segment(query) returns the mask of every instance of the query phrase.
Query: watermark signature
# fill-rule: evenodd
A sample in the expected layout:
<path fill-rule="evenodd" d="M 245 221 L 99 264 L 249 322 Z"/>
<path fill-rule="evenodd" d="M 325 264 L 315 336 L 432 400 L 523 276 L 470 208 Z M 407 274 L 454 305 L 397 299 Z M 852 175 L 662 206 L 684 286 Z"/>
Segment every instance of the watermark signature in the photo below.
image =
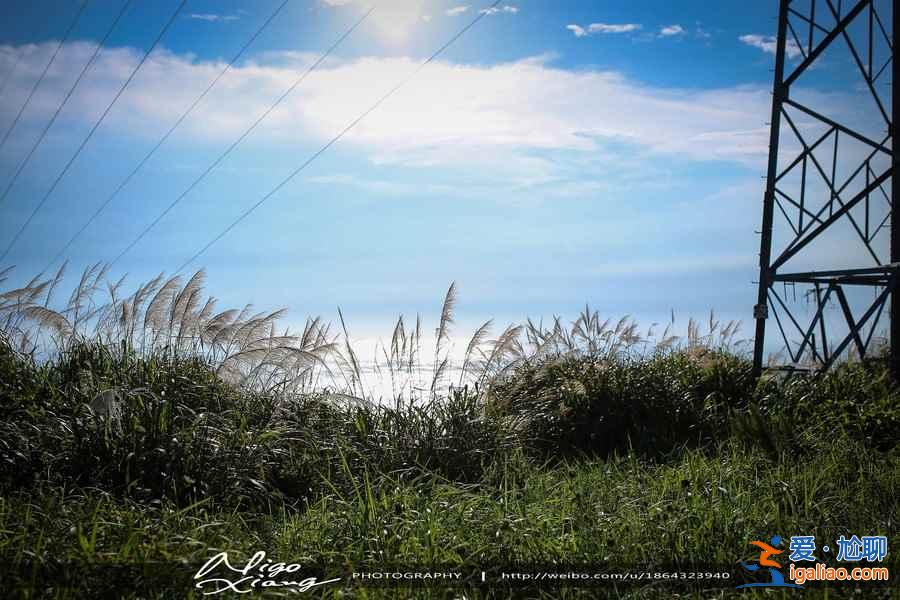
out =
<path fill-rule="evenodd" d="M 227 552 L 220 552 L 209 559 L 197 572 L 192 579 L 196 580 L 195 588 L 203 590 L 203 595 L 211 595 L 229 592 L 242 594 L 261 591 L 265 589 L 282 588 L 288 589 L 296 593 L 302 593 L 323 585 L 340 581 L 340 578 L 320 580 L 312 576 L 304 577 L 301 573 L 302 565 L 298 563 L 274 562 L 266 560 L 266 552 L 257 550 L 243 566 L 233 566 L 229 560 Z"/>

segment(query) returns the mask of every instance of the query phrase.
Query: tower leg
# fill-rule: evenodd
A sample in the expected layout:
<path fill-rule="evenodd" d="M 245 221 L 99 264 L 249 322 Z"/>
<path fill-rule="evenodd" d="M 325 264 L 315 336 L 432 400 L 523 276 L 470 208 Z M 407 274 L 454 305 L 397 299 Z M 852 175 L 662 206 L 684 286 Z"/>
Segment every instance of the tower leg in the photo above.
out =
<path fill-rule="evenodd" d="M 754 308 L 755 330 L 753 364 L 753 373 L 756 378 L 761 374 L 763 363 L 766 323 L 768 316 L 768 291 L 774 274 L 771 268 L 771 252 L 775 197 L 775 181 L 777 174 L 780 125 L 783 101 L 787 94 L 787 88 L 784 84 L 784 71 L 787 33 L 790 0 L 780 0 L 772 106 L 770 125 L 770 137 L 766 187 L 763 204 L 763 216 L 759 260 L 760 270 L 759 274 L 757 303 Z"/>
<path fill-rule="evenodd" d="M 891 132 L 892 164 L 891 189 L 890 248 L 890 258 L 892 265 L 900 262 L 900 203 L 900 192 L 897 179 L 898 167 L 898 154 L 900 146 L 897 142 L 898 122 L 900 115 L 900 68 L 896 59 L 892 61 L 892 79 L 891 83 L 892 99 Z M 900 294 L 896 290 L 891 293 L 890 316 L 890 357 L 889 355 L 891 377 L 895 383 L 900 382 Z M 894 39 L 894 48 L 896 48 L 898 26 L 900 22 L 900 0 L 892 0 L 892 35 Z"/>

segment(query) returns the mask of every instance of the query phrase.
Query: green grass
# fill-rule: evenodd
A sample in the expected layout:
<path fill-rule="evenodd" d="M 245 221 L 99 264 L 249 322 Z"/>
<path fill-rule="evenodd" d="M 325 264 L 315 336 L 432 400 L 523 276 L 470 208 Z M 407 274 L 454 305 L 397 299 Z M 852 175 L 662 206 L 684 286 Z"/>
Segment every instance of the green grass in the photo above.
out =
<path fill-rule="evenodd" d="M 748 541 L 773 535 L 816 534 L 818 540 L 853 534 L 882 534 L 896 540 L 900 475 L 898 396 L 878 365 L 846 365 L 822 379 L 752 381 L 745 360 L 721 350 L 665 351 L 643 358 L 621 355 L 548 356 L 520 363 L 478 391 L 458 390 L 427 405 L 399 402 L 390 406 L 334 402 L 332 395 L 256 393 L 223 383 L 202 360 L 159 353 L 148 355 L 92 344 L 76 344 L 49 362 L 37 363 L 0 345 L 0 462 L 0 558 L 19 579 L 3 578 L 4 597 L 190 597 L 189 578 L 212 554 L 224 550 L 243 559 L 259 549 L 274 558 L 339 569 L 407 565 L 467 566 L 496 576 L 503 565 L 600 563 L 616 568 L 733 564 L 752 555 Z M 346 581 L 308 593 L 331 597 L 504 597 L 526 591 L 499 587 L 402 589 L 359 586 Z M 716 597 L 730 593 L 727 586 L 688 589 L 656 584 L 602 587 L 602 594 L 618 597 Z M 88 407 L 101 391 L 123 389 L 121 418 L 99 418 Z M 534 596 L 590 597 L 600 589 L 559 587 L 528 590 Z M 54 573 L 67 569 L 69 587 L 51 587 Z M 846 598 L 847 588 L 804 592 Z"/>
<path fill-rule="evenodd" d="M 731 570 L 753 555 L 750 540 L 813 533 L 821 544 L 840 535 L 887 535 L 893 567 L 900 483 L 900 395 L 879 362 L 847 362 L 824 377 L 754 379 L 736 336 L 738 325 L 710 320 L 705 335 L 692 320 L 685 339 L 639 332 L 627 317 L 613 324 L 586 307 L 574 323 L 510 325 L 490 340 L 491 321 L 476 329 L 455 372 L 449 349 L 456 292 L 452 284 L 444 299 L 432 353 L 422 347 L 422 320 L 409 327 L 401 316 L 373 367 L 393 388 L 395 397 L 379 403 L 341 314 L 341 337 L 319 318 L 309 319 L 299 335 L 274 329 L 282 312 L 214 311 L 214 301 L 201 302 L 203 273 L 186 282 L 159 277 L 124 297 L 100 264 L 87 270 L 64 307 L 49 309 L 61 274 L 0 295 L 0 598 L 201 598 L 190 578 L 207 559 L 224 550 L 238 564 L 262 549 L 271 559 L 303 563 L 305 572 L 338 573 L 343 581 L 305 592 L 312 596 L 354 598 L 597 597 L 647 598 L 788 597 L 775 591 L 735 592 L 732 582 L 611 584 L 598 588 L 570 586 L 520 587 L 496 582 L 502 570 Z M 384 568 L 459 569 L 489 577 L 492 585 L 385 587 L 353 583 L 349 572 Z M 898 594 L 898 588 L 808 588 L 803 595 L 836 598 Z"/>
<path fill-rule="evenodd" d="M 893 533 L 897 507 L 893 494 L 900 482 L 896 458 L 890 471 L 872 463 L 858 470 L 836 466 L 846 456 L 830 456 L 821 465 L 773 462 L 726 447 L 711 456 L 692 451 L 665 465 L 649 466 L 633 457 L 558 465 L 553 469 L 508 466 L 481 484 L 462 485 L 432 477 L 403 482 L 385 477 L 363 478 L 347 493 L 326 494 L 300 512 L 275 509 L 269 513 L 225 512 L 208 503 L 184 509 L 146 506 L 92 491 L 66 494 L 59 490 L 7 498 L 0 509 L 0 524 L 4 532 L 3 553 L 14 560 L 47 554 L 76 561 L 182 561 L 199 566 L 215 548 L 246 555 L 264 547 L 271 556 L 328 564 L 375 567 L 385 564 L 443 565 L 452 564 L 507 565 L 512 562 L 573 564 L 583 561 L 625 566 L 644 564 L 733 563 L 748 541 L 776 531 L 834 535 L 859 531 Z M 103 580 L 83 583 L 102 590 Z M 648 596 L 648 592 L 632 591 L 636 597 Z"/>

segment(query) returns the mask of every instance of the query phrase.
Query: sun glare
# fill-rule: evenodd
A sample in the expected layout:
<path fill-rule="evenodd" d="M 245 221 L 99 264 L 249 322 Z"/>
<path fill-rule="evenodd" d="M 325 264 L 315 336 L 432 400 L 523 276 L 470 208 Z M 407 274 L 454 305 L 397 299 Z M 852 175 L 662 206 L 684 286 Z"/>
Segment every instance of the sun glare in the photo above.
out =
<path fill-rule="evenodd" d="M 408 40 L 416 26 L 422 24 L 426 6 L 426 0 L 382 0 L 377 5 L 371 17 L 375 25 L 377 33 L 382 42 L 393 45 L 403 44 Z"/>

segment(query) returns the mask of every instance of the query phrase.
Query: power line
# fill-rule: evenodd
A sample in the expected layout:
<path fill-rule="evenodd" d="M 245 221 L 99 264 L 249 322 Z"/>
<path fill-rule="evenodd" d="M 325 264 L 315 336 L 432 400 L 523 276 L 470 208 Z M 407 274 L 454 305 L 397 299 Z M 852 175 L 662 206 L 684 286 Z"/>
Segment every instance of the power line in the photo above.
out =
<path fill-rule="evenodd" d="M 132 71 L 92 128 L 71 157 L 25 222 L 15 235 L 0 257 L 0 261 L 4 260 L 10 251 L 66 174 L 83 149 L 105 119 L 111 109 L 123 93 L 152 52 L 161 40 L 185 5 L 188 0 L 182 0 L 179 5 L 152 44 Z"/>
<path fill-rule="evenodd" d="M 27 165 L 33 155 L 58 117 L 63 108 L 69 100 L 86 73 L 93 64 L 115 28 L 127 10 L 132 0 L 126 0 L 117 16 L 108 30 L 81 71 L 73 84 L 31 148 L 16 170 L 13 176 L 8 183 L 0 199 L 0 206 L 5 201 L 12 188 Z"/>
<path fill-rule="evenodd" d="M 257 118 L 251 126 L 247 129 L 221 154 L 177 197 L 123 250 L 109 263 L 110 266 L 114 265 L 138 243 L 184 198 L 217 166 L 290 94 L 303 82 L 310 73 L 314 70 L 360 25 L 370 16 L 375 9 L 374 5 L 358 20 L 335 42 L 265 111 Z"/>
<path fill-rule="evenodd" d="M 328 142 L 313 154 L 258 201 L 247 209 L 236 219 L 176 270 L 177 274 L 198 258 L 267 200 L 275 194 L 317 158 L 343 137 L 367 116 L 376 110 L 379 106 L 410 81 L 425 67 L 489 13 L 490 9 L 496 7 L 502 0 L 496 0 L 491 6 L 483 10 L 471 21 L 424 61 L 408 76 L 397 84 L 360 115 L 352 121 L 342 130 Z"/>
<path fill-rule="evenodd" d="M 59 42 L 50 59 L 44 68 L 41 74 L 32 87 L 25 101 L 12 122 L 6 131 L 0 143 L 0 149 L 4 146 L 11 133 L 18 123 L 24 111 L 30 103 L 36 91 L 41 84 L 63 45 L 66 41 L 80 19 L 88 3 L 88 0 L 84 0 L 75 16 Z"/>
<path fill-rule="evenodd" d="M 46 271 L 63 256 L 72 245 L 97 218 L 128 184 L 187 117 L 199 104 L 219 81 L 232 67 L 289 2 L 291 0 L 284 0 L 268 18 L 263 23 L 198 97 L 194 101 L 136 166 L 120 183 L 115 189 L 82 226 L 52 259 L 45 270 Z"/>

